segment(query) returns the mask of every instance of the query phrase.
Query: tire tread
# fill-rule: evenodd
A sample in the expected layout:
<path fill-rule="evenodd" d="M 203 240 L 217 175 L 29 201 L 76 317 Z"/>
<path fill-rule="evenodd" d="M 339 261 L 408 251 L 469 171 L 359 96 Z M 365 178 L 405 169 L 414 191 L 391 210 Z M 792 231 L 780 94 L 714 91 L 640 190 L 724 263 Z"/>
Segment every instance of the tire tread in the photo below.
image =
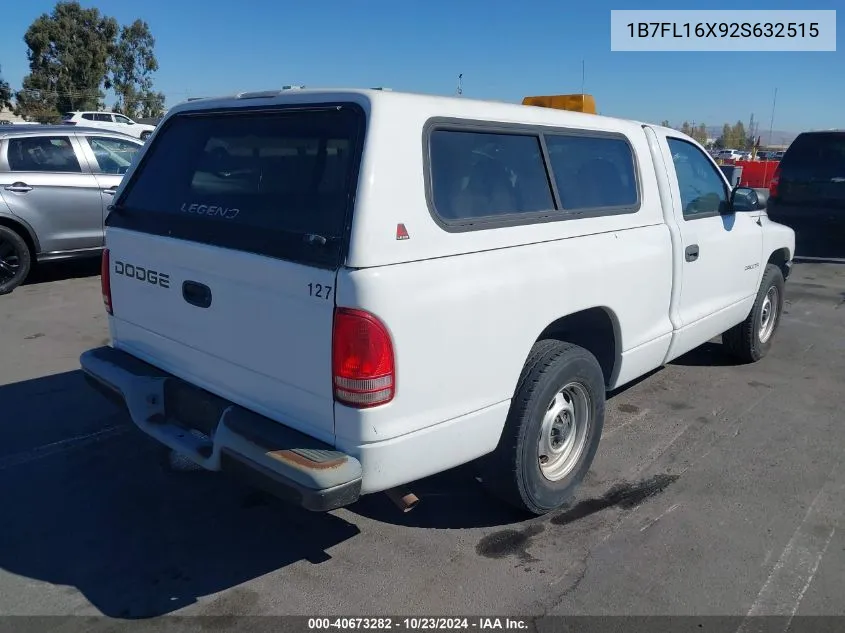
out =
<path fill-rule="evenodd" d="M 589 358 L 598 365 L 591 353 L 579 346 L 554 339 L 542 339 L 535 344 L 528 356 L 518 382 L 499 444 L 483 463 L 482 477 L 485 485 L 491 493 L 510 505 L 534 514 L 544 514 L 549 510 L 532 504 L 526 494 L 525 483 L 522 473 L 522 455 L 519 449 L 523 437 L 527 431 L 526 416 L 533 395 L 538 385 L 549 368 L 560 358 L 565 355 L 579 355 Z"/>
<path fill-rule="evenodd" d="M 758 344 L 756 328 L 759 305 L 772 283 L 776 283 L 781 293 L 777 316 L 778 322 L 782 313 L 784 280 L 781 270 L 773 264 L 767 264 L 760 284 L 755 302 L 749 314 L 744 321 L 723 333 L 722 342 L 727 351 L 739 360 L 745 363 L 755 363 L 767 354 L 768 346 L 762 350 Z M 769 345 L 777 330 L 768 341 Z"/>
<path fill-rule="evenodd" d="M 16 288 L 25 281 L 28 276 L 31 269 L 33 256 L 28 245 L 22 236 L 13 229 L 4 225 L 0 225 L 0 238 L 4 238 L 14 243 L 20 254 L 20 265 L 22 272 L 18 277 L 4 283 L 0 283 L 0 295 L 11 293 Z"/>

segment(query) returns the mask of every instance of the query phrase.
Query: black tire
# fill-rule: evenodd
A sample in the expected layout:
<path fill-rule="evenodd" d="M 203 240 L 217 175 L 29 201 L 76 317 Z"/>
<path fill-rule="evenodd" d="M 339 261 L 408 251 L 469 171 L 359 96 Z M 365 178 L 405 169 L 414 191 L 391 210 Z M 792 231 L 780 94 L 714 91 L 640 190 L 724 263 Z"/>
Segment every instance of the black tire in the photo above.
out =
<path fill-rule="evenodd" d="M 747 318 L 741 323 L 727 331 L 722 336 L 723 344 L 728 351 L 738 359 L 746 363 L 757 362 L 768 354 L 777 331 L 783 309 L 785 284 L 783 275 L 779 267 L 769 263 L 766 268 L 753 306 Z M 763 321 L 768 312 L 768 319 L 774 319 L 767 336 L 761 337 Z M 776 293 L 775 298 L 769 293 Z"/>
<path fill-rule="evenodd" d="M 0 295 L 10 293 L 26 279 L 30 271 L 32 263 L 32 257 L 28 246 L 21 236 L 10 228 L 0 225 Z"/>
<path fill-rule="evenodd" d="M 567 504 L 588 472 L 598 447 L 603 427 L 605 407 L 605 381 L 600 365 L 590 352 L 578 346 L 554 340 L 542 340 L 535 344 L 524 367 L 514 395 L 500 442 L 495 451 L 481 462 L 482 482 L 492 493 L 518 509 L 537 515 L 543 515 Z M 541 471 L 539 443 L 544 419 L 556 395 L 569 385 L 577 385 L 587 398 L 580 410 L 589 412 L 588 422 L 580 426 L 576 423 L 576 444 L 581 447 L 565 475 L 553 481 Z"/>
<path fill-rule="evenodd" d="M 143 131 L 140 136 L 140 140 L 145 141 L 151 136 L 152 132 L 148 131 Z"/>

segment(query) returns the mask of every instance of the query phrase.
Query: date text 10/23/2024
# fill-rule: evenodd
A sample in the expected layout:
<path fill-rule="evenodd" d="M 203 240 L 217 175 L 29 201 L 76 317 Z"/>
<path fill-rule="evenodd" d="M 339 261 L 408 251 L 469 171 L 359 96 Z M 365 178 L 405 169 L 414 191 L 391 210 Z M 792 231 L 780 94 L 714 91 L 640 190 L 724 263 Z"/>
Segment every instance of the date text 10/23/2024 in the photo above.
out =
<path fill-rule="evenodd" d="M 399 617 L 395 618 L 387 617 L 352 617 L 318 618 L 308 618 L 307 629 L 313 631 L 340 629 L 391 630 L 522 630 L 529 628 L 527 620 L 519 618 L 483 617 L 470 618 L 466 617 Z"/>

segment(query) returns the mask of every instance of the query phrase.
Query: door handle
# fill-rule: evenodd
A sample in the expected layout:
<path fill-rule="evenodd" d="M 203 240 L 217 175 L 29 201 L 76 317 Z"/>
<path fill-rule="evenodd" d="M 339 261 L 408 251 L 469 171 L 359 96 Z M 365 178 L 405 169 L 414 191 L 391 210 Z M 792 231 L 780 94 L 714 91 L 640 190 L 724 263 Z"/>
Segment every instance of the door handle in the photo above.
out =
<path fill-rule="evenodd" d="M 183 298 L 190 304 L 202 308 L 207 308 L 211 305 L 212 299 L 211 291 L 209 287 L 200 283 L 188 280 L 183 282 L 182 288 Z"/>
<path fill-rule="evenodd" d="M 33 190 L 33 186 L 29 186 L 22 182 L 17 182 L 12 184 L 5 187 L 4 189 L 11 192 L 20 193 L 25 193 Z"/>
<path fill-rule="evenodd" d="M 117 189 L 113 187 L 111 188 L 103 189 L 102 192 L 109 195 L 113 195 L 115 194 Z"/>
<path fill-rule="evenodd" d="M 697 260 L 699 256 L 699 246 L 696 244 L 688 246 L 685 250 L 685 258 L 687 262 L 691 262 Z"/>

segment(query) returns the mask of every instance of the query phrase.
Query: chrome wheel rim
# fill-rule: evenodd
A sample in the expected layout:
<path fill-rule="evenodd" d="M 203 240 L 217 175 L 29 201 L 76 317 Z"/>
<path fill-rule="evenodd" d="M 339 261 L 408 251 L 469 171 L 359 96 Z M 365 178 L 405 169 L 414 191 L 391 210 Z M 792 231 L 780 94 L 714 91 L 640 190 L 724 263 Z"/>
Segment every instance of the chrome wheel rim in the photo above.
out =
<path fill-rule="evenodd" d="M 770 287 L 765 296 L 761 308 L 760 325 L 758 331 L 758 336 L 761 343 L 765 343 L 772 337 L 777 319 L 777 314 L 779 307 L 779 292 L 776 286 Z"/>
<path fill-rule="evenodd" d="M 11 243 L 0 238 L 0 282 L 5 282 L 14 279 L 18 273 L 20 268 L 20 257 L 18 252 L 13 243 Z"/>
<path fill-rule="evenodd" d="M 591 422 L 591 399 L 586 388 L 578 382 L 572 382 L 563 387 L 552 399 L 543 417 L 538 445 L 539 468 L 544 477 L 551 481 L 559 481 L 571 473 L 579 462 L 585 448 L 589 426 Z"/>

